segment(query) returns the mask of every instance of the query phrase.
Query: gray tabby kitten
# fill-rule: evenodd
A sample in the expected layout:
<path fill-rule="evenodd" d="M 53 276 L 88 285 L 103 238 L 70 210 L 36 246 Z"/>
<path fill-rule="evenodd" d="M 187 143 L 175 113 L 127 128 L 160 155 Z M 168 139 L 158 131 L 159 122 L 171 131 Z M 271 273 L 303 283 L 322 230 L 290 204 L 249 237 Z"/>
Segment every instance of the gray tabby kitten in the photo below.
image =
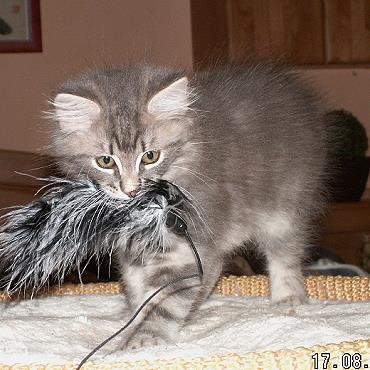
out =
<path fill-rule="evenodd" d="M 143 313 L 125 345 L 131 348 L 176 341 L 181 327 L 189 316 L 210 293 L 220 275 L 225 258 L 249 241 L 255 243 L 266 258 L 271 282 L 271 298 L 273 302 L 288 305 L 303 303 L 305 296 L 301 267 L 302 258 L 312 236 L 311 224 L 322 210 L 324 202 L 324 182 L 327 160 L 327 131 L 318 99 L 292 73 L 274 65 L 253 63 L 242 66 L 222 68 L 191 74 L 176 70 L 152 67 L 147 65 L 90 71 L 78 79 L 64 83 L 52 100 L 52 115 L 55 123 L 51 149 L 67 176 L 74 178 L 87 177 L 96 181 L 113 197 L 126 198 L 139 196 L 144 179 L 164 179 L 176 184 L 193 203 L 197 211 L 188 226 L 195 241 L 203 263 L 205 273 L 202 285 L 196 281 L 179 283 L 176 287 L 163 292 Z M 130 247 L 118 246 L 117 253 L 130 307 L 134 311 L 154 290 L 175 277 L 197 271 L 193 254 L 185 239 L 171 234 L 167 250 L 138 259 L 135 253 L 135 240 Z"/>

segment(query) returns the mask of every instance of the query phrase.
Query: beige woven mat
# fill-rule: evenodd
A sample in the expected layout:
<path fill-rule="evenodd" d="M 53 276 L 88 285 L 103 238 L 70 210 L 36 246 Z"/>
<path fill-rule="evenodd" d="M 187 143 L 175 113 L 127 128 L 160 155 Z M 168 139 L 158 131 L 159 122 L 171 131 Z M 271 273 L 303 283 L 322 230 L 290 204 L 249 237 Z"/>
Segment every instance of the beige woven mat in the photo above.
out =
<path fill-rule="evenodd" d="M 305 278 L 306 294 L 310 299 L 332 300 L 365 301 L 370 300 L 370 278 L 366 277 L 323 276 L 314 276 Z M 224 295 L 245 296 L 269 296 L 269 281 L 267 276 L 256 276 L 228 277 L 221 278 L 215 289 L 215 293 Z M 43 297 L 51 295 L 74 295 L 79 294 L 83 295 L 102 294 L 113 294 L 122 293 L 123 289 L 122 285 L 116 282 L 110 283 L 98 283 L 81 285 L 67 284 L 60 287 L 55 287 L 42 291 L 35 296 L 38 297 Z M 0 291 L 0 301 L 8 301 L 19 297 L 10 297 L 6 294 Z"/>
<path fill-rule="evenodd" d="M 370 369 L 370 338 L 367 340 L 360 340 L 307 348 L 297 348 L 293 350 L 283 350 L 272 352 L 236 354 L 223 356 L 216 356 L 208 358 L 198 358 L 190 360 L 177 359 L 161 361 L 141 361 L 120 363 L 100 364 L 91 362 L 85 365 L 82 369 L 166 369 L 170 370 L 181 369 L 256 369 L 260 370 L 269 369 L 314 369 L 314 361 L 312 357 L 316 352 L 319 358 L 318 369 L 324 369 L 322 353 L 330 353 L 330 359 L 327 369 L 342 369 L 342 361 L 352 361 L 351 369 Z M 306 291 L 309 298 L 325 300 L 366 301 L 370 300 L 370 279 L 366 277 L 317 276 L 305 278 Z M 215 293 L 227 295 L 248 296 L 265 296 L 269 295 L 268 278 L 264 276 L 252 276 L 250 277 L 234 277 L 222 278 L 215 289 Z M 76 285 L 65 285 L 61 287 L 56 287 L 40 293 L 37 297 L 43 297 L 49 295 L 70 295 L 81 294 L 85 295 L 100 294 L 115 294 L 124 291 L 118 283 L 100 283 L 98 284 Z M 62 370 L 75 368 L 76 364 L 54 365 L 18 365 L 8 366 L 0 364 L 1 369 L 23 370 L 34 369 Z M 0 293 L 0 300 L 7 301 L 11 299 L 5 293 Z M 361 358 L 361 364 L 359 360 L 359 354 Z M 338 367 L 333 367 L 334 363 Z"/>

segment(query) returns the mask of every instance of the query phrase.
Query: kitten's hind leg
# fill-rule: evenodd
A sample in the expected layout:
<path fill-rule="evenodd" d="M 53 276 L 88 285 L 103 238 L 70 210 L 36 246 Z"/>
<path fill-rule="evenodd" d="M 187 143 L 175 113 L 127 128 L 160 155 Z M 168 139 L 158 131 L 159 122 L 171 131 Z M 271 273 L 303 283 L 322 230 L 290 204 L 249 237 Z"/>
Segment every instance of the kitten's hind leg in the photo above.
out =
<path fill-rule="evenodd" d="M 304 281 L 301 266 L 301 258 L 296 255 L 289 254 L 289 251 L 286 255 L 281 249 L 278 251 L 271 251 L 267 253 L 268 267 L 270 279 L 270 284 L 271 298 L 272 302 L 282 305 L 294 306 L 295 305 L 304 303 L 306 299 Z"/>
<path fill-rule="evenodd" d="M 295 233 L 291 230 L 287 230 L 281 235 L 268 235 L 268 237 L 264 237 L 261 246 L 267 259 L 267 264 L 270 280 L 271 301 L 276 304 L 290 306 L 304 303 L 306 299 L 303 274 L 302 271 L 302 264 L 305 248 L 306 238 L 300 233 Z"/>

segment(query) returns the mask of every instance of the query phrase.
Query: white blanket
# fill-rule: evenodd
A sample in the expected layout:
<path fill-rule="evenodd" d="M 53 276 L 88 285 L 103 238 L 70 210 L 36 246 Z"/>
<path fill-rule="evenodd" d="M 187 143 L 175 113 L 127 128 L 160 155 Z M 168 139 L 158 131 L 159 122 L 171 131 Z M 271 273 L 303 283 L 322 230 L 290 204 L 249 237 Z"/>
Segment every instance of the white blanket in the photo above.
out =
<path fill-rule="evenodd" d="M 178 345 L 161 346 L 128 352 L 119 349 L 119 340 L 114 340 L 101 349 L 91 360 L 98 362 L 115 362 L 141 360 L 170 359 L 181 357 L 186 359 L 253 351 L 274 351 L 284 348 L 290 348 L 370 338 L 370 302 L 356 303 L 311 301 L 307 304 L 297 308 L 295 315 L 286 315 L 270 304 L 267 298 L 228 297 L 215 295 L 202 306 L 196 321 L 188 325 L 183 331 Z M 0 364 L 29 363 L 50 364 L 77 363 L 98 344 L 122 326 L 129 317 L 125 304 L 125 298 L 121 295 L 103 295 L 99 296 L 73 296 L 53 297 L 0 304 Z"/>

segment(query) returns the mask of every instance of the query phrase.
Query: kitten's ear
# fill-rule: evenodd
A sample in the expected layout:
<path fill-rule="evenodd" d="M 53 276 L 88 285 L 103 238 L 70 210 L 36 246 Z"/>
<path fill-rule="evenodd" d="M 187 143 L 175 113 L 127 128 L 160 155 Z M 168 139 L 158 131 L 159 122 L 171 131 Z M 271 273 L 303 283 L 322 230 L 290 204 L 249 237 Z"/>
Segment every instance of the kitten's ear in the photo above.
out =
<path fill-rule="evenodd" d="M 194 94 L 190 90 L 188 84 L 188 80 L 186 76 L 177 80 L 159 92 L 149 101 L 148 106 L 148 112 L 160 118 L 171 118 L 180 115 L 184 114 L 188 110 L 190 105 L 194 102 L 195 98 Z"/>
<path fill-rule="evenodd" d="M 84 130 L 88 129 L 91 125 L 100 115 L 100 108 L 98 104 L 91 100 L 75 95 L 63 93 L 59 93 L 51 103 L 54 107 L 54 111 L 52 113 L 53 118 L 57 121 L 63 131 L 70 132 Z"/>

